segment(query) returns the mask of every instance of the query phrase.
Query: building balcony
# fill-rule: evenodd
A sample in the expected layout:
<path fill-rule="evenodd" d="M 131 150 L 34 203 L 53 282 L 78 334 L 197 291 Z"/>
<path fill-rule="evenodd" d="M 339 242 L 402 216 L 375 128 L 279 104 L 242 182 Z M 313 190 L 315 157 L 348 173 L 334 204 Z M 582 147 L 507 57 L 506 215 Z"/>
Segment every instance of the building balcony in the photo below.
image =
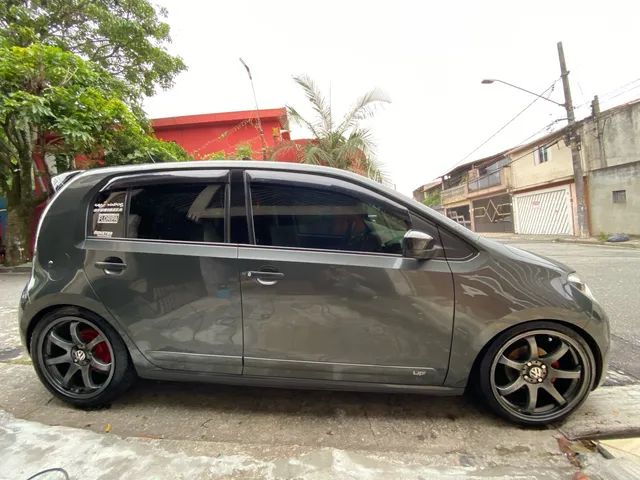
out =
<path fill-rule="evenodd" d="M 502 176 L 501 174 L 502 170 L 498 170 L 489 174 L 484 175 L 476 178 L 468 182 L 468 190 L 471 192 L 475 192 L 481 190 L 487 189 L 495 186 L 502 185 Z"/>
<path fill-rule="evenodd" d="M 508 189 L 509 185 L 509 167 L 505 166 L 499 170 L 472 179 L 465 183 L 442 191 L 442 204 L 447 205 L 471 198 L 475 198 L 493 193 L 497 193 Z"/>
<path fill-rule="evenodd" d="M 441 196 L 442 204 L 445 205 L 453 203 L 467 199 L 469 193 L 467 184 L 465 182 L 464 184 L 442 190 Z"/>
<path fill-rule="evenodd" d="M 474 198 L 489 194 L 503 192 L 509 189 L 510 185 L 510 166 L 505 166 L 497 171 L 486 174 L 468 181 L 469 197 Z"/>

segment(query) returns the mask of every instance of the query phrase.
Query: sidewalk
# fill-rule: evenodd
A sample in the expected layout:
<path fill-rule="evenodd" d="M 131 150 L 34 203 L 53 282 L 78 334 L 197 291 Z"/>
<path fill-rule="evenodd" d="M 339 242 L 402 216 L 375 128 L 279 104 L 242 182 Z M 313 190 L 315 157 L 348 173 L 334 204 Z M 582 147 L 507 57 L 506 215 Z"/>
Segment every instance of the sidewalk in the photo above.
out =
<path fill-rule="evenodd" d="M 583 238 L 572 236 L 544 235 L 529 235 L 509 233 L 489 233 L 481 233 L 480 235 L 487 238 L 503 242 L 540 242 L 547 243 L 551 242 L 580 244 L 591 245 L 603 245 L 616 247 L 635 248 L 640 248 L 640 239 L 632 237 L 629 241 L 623 242 L 610 242 L 602 241 L 595 237 Z"/>
<path fill-rule="evenodd" d="M 23 264 L 15 266 L 6 266 L 0 265 L 0 273 L 30 273 L 32 268 L 32 262 L 28 262 Z"/>
<path fill-rule="evenodd" d="M 191 478 L 196 479 L 380 479 L 505 480 L 572 479 L 582 469 L 593 480 L 638 478 L 635 464 L 607 461 L 592 447 L 583 447 L 584 438 L 630 435 L 640 431 L 640 418 L 637 414 L 640 385 L 600 388 L 593 392 L 583 406 L 563 424 L 544 429 L 527 429 L 502 421 L 478 405 L 473 399 L 341 392 L 299 391 L 199 384 L 140 381 L 109 408 L 96 410 L 74 409 L 55 399 L 39 384 L 31 366 L 19 361 L 0 364 L 3 387 L 0 391 L 0 423 L 0 479 L 24 479 L 45 468 L 64 467 L 72 478 L 133 479 Z"/>

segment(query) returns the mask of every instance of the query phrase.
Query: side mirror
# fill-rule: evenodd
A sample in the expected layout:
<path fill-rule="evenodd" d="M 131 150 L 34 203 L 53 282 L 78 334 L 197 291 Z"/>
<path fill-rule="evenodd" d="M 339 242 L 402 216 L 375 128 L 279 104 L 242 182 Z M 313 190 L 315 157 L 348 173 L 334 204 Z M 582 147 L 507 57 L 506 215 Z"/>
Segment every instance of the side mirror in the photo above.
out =
<path fill-rule="evenodd" d="M 432 248 L 435 239 L 428 234 L 418 230 L 408 230 L 404 236 L 402 242 L 402 253 L 404 257 L 417 259 L 418 260 L 426 260 L 432 257 L 436 250 Z"/>

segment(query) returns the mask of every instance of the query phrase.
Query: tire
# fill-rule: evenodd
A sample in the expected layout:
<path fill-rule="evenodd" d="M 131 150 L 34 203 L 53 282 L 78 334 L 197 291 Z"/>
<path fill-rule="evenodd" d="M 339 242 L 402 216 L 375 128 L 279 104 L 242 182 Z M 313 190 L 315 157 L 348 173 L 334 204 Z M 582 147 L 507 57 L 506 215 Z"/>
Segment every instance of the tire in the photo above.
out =
<path fill-rule="evenodd" d="M 478 371 L 477 388 L 490 408 L 499 415 L 515 423 L 532 426 L 539 426 L 562 421 L 585 401 L 594 384 L 595 378 L 595 362 L 593 354 L 585 339 L 575 331 L 561 324 L 548 321 L 537 321 L 516 326 L 504 332 L 494 339 L 481 360 Z"/>
<path fill-rule="evenodd" d="M 37 323 L 30 341 L 30 350 L 35 370 L 42 383 L 53 395 L 74 406 L 86 408 L 93 408 L 105 405 L 128 389 L 136 378 L 126 346 L 117 332 L 102 318 L 88 311 L 73 307 L 63 307 L 47 314 Z"/>

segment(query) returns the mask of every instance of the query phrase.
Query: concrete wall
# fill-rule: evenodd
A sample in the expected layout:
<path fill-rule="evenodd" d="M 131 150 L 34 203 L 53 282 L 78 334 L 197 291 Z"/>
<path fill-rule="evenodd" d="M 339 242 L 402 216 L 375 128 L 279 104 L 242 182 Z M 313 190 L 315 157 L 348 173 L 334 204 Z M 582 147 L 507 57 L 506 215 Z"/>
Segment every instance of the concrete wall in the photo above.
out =
<path fill-rule="evenodd" d="M 595 170 L 640 161 L 640 102 L 634 104 L 621 106 L 604 112 L 598 116 L 597 122 L 590 118 L 583 124 L 580 132 L 583 149 L 583 158 L 587 159 L 588 170 Z"/>
<path fill-rule="evenodd" d="M 514 151 L 509 155 L 512 159 L 510 185 L 513 191 L 538 186 L 542 188 L 547 184 L 569 179 L 573 177 L 573 171 L 571 159 L 571 151 L 565 144 L 563 139 L 559 139 L 557 143 L 548 147 L 548 153 L 549 157 L 548 161 L 540 164 L 535 165 L 533 147 L 528 147 L 520 151 Z"/>
<path fill-rule="evenodd" d="M 640 235 L 640 161 L 592 171 L 589 176 L 589 201 L 592 235 L 598 235 L 601 231 L 608 234 L 615 233 L 625 233 L 633 235 Z M 614 203 L 612 191 L 626 190 L 626 203 Z"/>

